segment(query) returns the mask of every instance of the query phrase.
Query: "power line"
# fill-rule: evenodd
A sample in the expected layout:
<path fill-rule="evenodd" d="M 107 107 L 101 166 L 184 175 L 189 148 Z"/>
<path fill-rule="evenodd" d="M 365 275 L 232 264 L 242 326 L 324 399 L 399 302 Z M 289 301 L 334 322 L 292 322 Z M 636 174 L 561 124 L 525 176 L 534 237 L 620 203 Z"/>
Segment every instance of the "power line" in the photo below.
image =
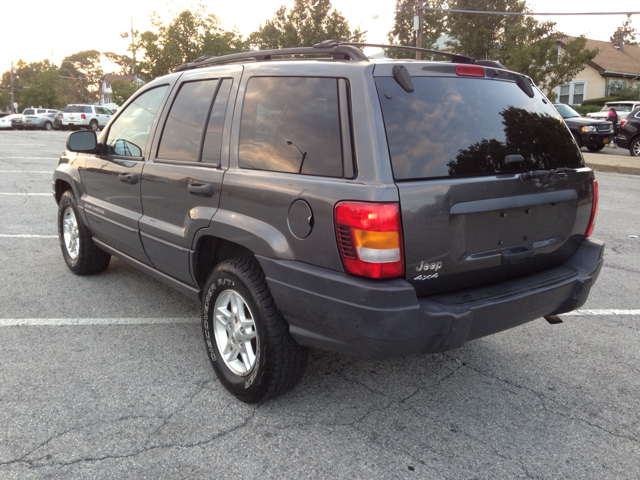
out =
<path fill-rule="evenodd" d="M 508 12 L 486 11 L 461 10 L 430 7 L 420 7 L 421 10 L 435 11 L 455 13 L 470 13 L 475 14 L 498 15 L 498 14 L 505 15 L 551 16 L 592 15 L 627 15 L 640 14 L 640 12 L 593 12 L 571 13 L 544 13 L 522 12 Z"/>

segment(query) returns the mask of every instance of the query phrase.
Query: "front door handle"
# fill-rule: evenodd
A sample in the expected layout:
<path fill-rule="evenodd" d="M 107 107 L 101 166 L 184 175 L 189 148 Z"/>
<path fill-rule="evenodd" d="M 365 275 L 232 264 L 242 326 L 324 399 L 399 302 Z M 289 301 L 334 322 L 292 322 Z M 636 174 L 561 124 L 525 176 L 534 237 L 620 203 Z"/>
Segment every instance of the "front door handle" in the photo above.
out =
<path fill-rule="evenodd" d="M 120 173 L 118 177 L 120 181 L 127 183 L 133 184 L 137 184 L 139 180 L 139 175 L 135 173 Z"/>
<path fill-rule="evenodd" d="M 196 182 L 189 184 L 187 189 L 189 193 L 202 196 L 208 197 L 212 197 L 214 194 L 214 190 L 213 185 L 205 183 L 199 183 Z"/>

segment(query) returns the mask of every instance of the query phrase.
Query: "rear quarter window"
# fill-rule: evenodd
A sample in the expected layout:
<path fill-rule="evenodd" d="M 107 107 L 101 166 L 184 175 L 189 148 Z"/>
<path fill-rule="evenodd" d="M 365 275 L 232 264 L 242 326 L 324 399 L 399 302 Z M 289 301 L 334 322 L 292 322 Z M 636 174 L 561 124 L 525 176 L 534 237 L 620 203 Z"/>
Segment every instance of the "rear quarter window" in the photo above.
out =
<path fill-rule="evenodd" d="M 453 77 L 413 77 L 415 92 L 407 93 L 392 77 L 377 77 L 376 83 L 381 104 L 394 175 L 399 180 L 485 174 L 583 166 L 582 157 L 561 117 L 537 90 L 531 99 L 513 82 L 497 80 Z M 526 162 L 506 164 L 505 156 L 521 154 Z"/>
<path fill-rule="evenodd" d="M 239 151 L 239 163 L 242 168 L 334 177 L 343 177 L 343 165 L 338 88 L 338 78 L 290 77 L 254 77 L 248 81 L 242 112 Z"/>

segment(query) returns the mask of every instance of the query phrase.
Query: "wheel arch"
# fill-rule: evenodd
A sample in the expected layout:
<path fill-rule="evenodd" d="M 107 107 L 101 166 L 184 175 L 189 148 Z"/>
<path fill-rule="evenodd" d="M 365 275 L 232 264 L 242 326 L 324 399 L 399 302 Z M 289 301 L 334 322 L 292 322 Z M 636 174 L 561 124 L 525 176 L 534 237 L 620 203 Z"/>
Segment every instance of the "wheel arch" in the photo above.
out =
<path fill-rule="evenodd" d="M 198 240 L 196 245 L 195 254 L 193 257 L 192 272 L 198 286 L 202 289 L 210 273 L 215 266 L 224 261 L 235 258 L 249 258 L 254 257 L 254 252 L 242 245 L 222 238 L 211 235 L 203 235 Z"/>

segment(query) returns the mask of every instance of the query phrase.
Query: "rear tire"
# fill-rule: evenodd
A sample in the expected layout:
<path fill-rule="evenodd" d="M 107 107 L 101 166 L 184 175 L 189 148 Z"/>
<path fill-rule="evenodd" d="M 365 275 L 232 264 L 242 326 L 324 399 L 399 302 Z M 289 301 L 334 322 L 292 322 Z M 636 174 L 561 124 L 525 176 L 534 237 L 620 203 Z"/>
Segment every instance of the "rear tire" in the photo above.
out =
<path fill-rule="evenodd" d="M 52 124 L 50 122 L 46 122 L 44 126 L 44 130 L 50 131 L 51 129 L 52 131 Z"/>
<path fill-rule="evenodd" d="M 64 259 L 69 269 L 77 275 L 87 275 L 100 273 L 107 269 L 111 256 L 96 246 L 93 242 L 90 232 L 82 223 L 79 216 L 75 199 L 71 190 L 67 190 L 62 196 L 58 208 L 58 227 L 59 239 Z"/>
<path fill-rule="evenodd" d="M 605 146 L 603 143 L 602 145 L 596 146 L 588 146 L 587 149 L 592 152 L 597 152 L 603 150 L 603 149 Z"/>
<path fill-rule="evenodd" d="M 640 138 L 637 138 L 630 144 L 629 149 L 630 155 L 636 157 L 640 157 Z"/>
<path fill-rule="evenodd" d="M 292 389 L 301 379 L 307 364 L 308 350 L 297 343 L 290 335 L 288 325 L 278 310 L 267 286 L 264 274 L 257 261 L 252 258 L 238 258 L 222 262 L 214 268 L 205 285 L 202 306 L 202 324 L 205 343 L 212 366 L 222 385 L 240 400 L 247 403 L 257 403 L 282 394 Z"/>
<path fill-rule="evenodd" d="M 94 131 L 94 132 L 98 131 L 98 122 L 95 120 L 91 120 L 90 124 L 89 125 L 89 130 Z"/>

